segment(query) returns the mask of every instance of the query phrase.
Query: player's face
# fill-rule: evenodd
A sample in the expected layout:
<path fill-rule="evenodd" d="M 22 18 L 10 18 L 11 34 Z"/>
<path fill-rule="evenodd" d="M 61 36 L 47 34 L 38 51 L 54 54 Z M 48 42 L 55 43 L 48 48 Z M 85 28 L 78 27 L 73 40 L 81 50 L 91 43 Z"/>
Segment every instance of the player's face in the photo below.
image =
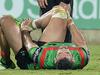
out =
<path fill-rule="evenodd" d="M 63 46 L 61 47 L 60 47 L 57 53 L 56 62 L 65 58 L 66 58 L 70 61 L 73 62 L 73 58 L 72 55 L 67 47 Z"/>

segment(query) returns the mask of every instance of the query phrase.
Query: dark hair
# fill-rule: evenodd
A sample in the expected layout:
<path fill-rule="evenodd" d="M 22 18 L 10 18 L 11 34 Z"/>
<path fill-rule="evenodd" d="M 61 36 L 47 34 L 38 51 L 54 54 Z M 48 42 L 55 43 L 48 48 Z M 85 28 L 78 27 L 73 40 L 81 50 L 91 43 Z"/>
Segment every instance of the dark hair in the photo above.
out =
<path fill-rule="evenodd" d="M 61 0 L 61 2 L 63 2 L 67 4 L 69 4 L 71 0 Z"/>
<path fill-rule="evenodd" d="M 66 70 L 67 69 L 72 69 L 72 62 L 71 62 L 66 58 L 65 58 L 61 60 L 56 63 L 56 69 Z"/>

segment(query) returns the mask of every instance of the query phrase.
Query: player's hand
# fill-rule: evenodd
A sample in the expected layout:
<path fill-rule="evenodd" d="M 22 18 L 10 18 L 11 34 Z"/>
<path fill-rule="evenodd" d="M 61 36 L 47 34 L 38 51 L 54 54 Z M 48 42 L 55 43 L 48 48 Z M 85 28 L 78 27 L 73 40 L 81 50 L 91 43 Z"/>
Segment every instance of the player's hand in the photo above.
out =
<path fill-rule="evenodd" d="M 47 0 L 37 0 L 40 7 L 42 8 L 46 8 L 47 4 L 48 6 Z"/>
<path fill-rule="evenodd" d="M 31 31 L 33 29 L 29 26 L 32 24 L 32 19 L 25 19 L 21 24 L 21 30 L 26 30 Z"/>

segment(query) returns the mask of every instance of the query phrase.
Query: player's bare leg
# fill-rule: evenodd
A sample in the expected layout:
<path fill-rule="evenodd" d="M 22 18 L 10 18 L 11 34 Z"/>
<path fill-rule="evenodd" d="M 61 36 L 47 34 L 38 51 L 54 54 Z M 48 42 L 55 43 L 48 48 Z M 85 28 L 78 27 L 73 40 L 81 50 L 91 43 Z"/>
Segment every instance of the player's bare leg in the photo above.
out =
<path fill-rule="evenodd" d="M 51 12 L 53 11 L 48 11 L 48 12 L 42 15 L 42 16 L 35 20 L 34 21 L 36 24 L 37 28 L 43 28 L 44 29 L 48 24 L 50 20 L 53 13 Z"/>
<path fill-rule="evenodd" d="M 15 66 L 11 59 L 10 58 L 10 48 L 5 38 L 1 29 L 1 25 L 0 28 L 0 48 L 1 46 L 0 51 L 0 71 L 2 69 L 11 68 L 15 68 Z"/>
<path fill-rule="evenodd" d="M 62 19 L 56 18 L 52 18 L 49 23 L 48 25 L 43 32 L 42 36 L 41 37 L 40 41 L 51 42 L 64 42 L 66 31 L 66 24 Z"/>
<path fill-rule="evenodd" d="M 58 6 L 52 7 L 54 8 L 42 15 L 42 16 L 35 20 L 37 28 L 40 28 L 38 27 L 43 28 L 44 28 L 48 25 L 50 21 L 52 16 L 57 12 L 60 12 L 58 11 L 63 12 L 65 9 L 65 11 L 69 11 L 67 10 L 70 9 L 70 6 L 66 4 L 61 2 Z"/>
<path fill-rule="evenodd" d="M 1 54 L 2 52 L 4 53 L 4 55 L 6 55 L 6 56 L 4 56 L 4 58 L 10 58 L 10 53 L 9 50 L 10 50 L 10 48 L 4 36 L 4 35 L 1 29 L 1 27 L 0 27 L 0 46 L 1 46 L 1 50 L 3 50 L 3 51 L 1 51 Z M 3 57 L 3 56 L 2 56 Z"/>
<path fill-rule="evenodd" d="M 36 26 L 35 27 L 37 27 L 37 28 L 45 28 L 48 25 L 51 19 L 51 17 L 56 13 L 60 11 L 60 12 L 63 12 L 63 11 L 69 11 L 70 8 L 70 5 L 69 4 L 66 4 L 62 2 L 59 5 L 52 8 L 51 10 L 42 15 L 41 17 L 39 17 L 38 19 L 34 20 L 35 23 L 37 23 L 35 24 Z M 34 23 L 33 24 L 34 24 Z M 33 27 L 34 27 L 34 26 Z"/>
<path fill-rule="evenodd" d="M 22 48 L 22 42 L 20 29 L 16 24 L 14 19 L 10 16 L 4 16 L 3 18 L 2 16 L 1 23 L 1 28 L 9 45 L 14 51 L 15 55 L 17 53 L 20 48 Z"/>
<path fill-rule="evenodd" d="M 66 25 L 67 15 L 65 9 L 61 8 L 63 7 L 57 7 L 60 9 L 54 9 L 52 10 L 56 13 L 52 14 L 52 16 L 48 24 L 44 30 L 41 38 L 40 41 L 51 42 L 64 42 L 65 37 L 66 33 L 67 23 Z"/>

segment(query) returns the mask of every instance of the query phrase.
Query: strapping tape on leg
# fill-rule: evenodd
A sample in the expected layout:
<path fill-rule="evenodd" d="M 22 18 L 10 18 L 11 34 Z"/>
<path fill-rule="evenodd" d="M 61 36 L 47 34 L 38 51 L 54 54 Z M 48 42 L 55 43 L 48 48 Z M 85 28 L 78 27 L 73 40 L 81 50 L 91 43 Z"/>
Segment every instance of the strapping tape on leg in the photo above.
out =
<path fill-rule="evenodd" d="M 55 7 L 51 10 L 53 11 L 53 16 L 52 17 L 64 19 L 67 19 L 67 14 L 65 10 L 61 7 Z"/>

